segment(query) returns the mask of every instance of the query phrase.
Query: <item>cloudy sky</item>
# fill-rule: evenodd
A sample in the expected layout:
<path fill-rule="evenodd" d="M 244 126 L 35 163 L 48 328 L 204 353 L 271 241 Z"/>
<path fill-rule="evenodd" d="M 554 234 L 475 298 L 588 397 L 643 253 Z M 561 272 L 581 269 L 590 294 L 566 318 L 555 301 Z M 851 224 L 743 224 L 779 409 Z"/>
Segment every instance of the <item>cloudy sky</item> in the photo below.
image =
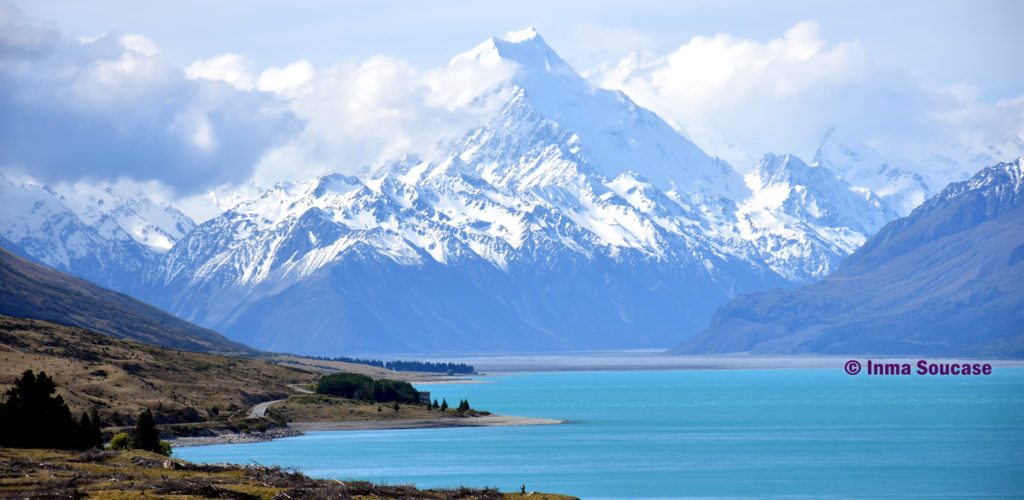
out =
<path fill-rule="evenodd" d="M 211 195 L 222 205 L 252 185 L 306 177 L 329 170 L 351 170 L 389 156 L 427 149 L 443 132 L 456 133 L 475 119 L 460 102 L 501 75 L 470 73 L 446 66 L 449 59 L 491 36 L 533 25 L 559 54 L 596 85 L 623 90 L 711 151 L 728 159 L 741 170 L 765 152 L 792 152 L 808 159 L 825 131 L 833 127 L 897 160 L 938 156 L 964 163 L 985 153 L 995 157 L 1018 154 L 1024 133 L 1024 75 L 1019 64 L 1024 3 L 1012 1 L 842 2 L 557 2 L 365 2 L 161 1 L 147 2 L 56 0 L 0 3 L 0 170 L 50 183 L 140 182 L 203 219 L 212 213 Z"/>

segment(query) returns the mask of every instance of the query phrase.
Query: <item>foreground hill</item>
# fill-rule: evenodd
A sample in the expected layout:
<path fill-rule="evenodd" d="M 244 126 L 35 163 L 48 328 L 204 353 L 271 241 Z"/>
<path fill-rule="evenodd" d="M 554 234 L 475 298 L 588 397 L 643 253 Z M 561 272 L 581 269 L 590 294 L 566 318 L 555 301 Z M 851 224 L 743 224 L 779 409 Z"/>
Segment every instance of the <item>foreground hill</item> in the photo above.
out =
<path fill-rule="evenodd" d="M 576 497 L 535 492 L 522 495 L 488 488 L 420 489 L 410 485 L 383 485 L 360 481 L 316 480 L 299 473 L 275 467 L 223 464 L 212 465 L 194 464 L 145 452 L 73 452 L 50 450 L 36 450 L 0 449 L 0 496 L 22 498 L 228 498 L 250 500 L 280 498 L 332 498 L 387 499 L 490 500 L 524 498 L 543 500 L 570 500 Z"/>
<path fill-rule="evenodd" d="M 838 272 L 821 282 L 792 291 L 770 291 L 740 297 L 718 310 L 708 329 L 673 350 L 679 353 L 753 352 L 758 353 L 860 353 L 1024 357 L 1024 158 L 984 169 L 969 180 L 953 184 L 902 219 L 890 223 L 843 263 Z"/>
<path fill-rule="evenodd" d="M 168 349 L 115 338 L 86 330 L 41 321 L 0 316 L 0 386 L 6 385 L 25 370 L 44 371 L 55 379 L 61 394 L 75 414 L 96 406 L 103 421 L 111 425 L 129 424 L 142 409 L 150 407 L 159 422 L 194 422 L 218 417 L 225 418 L 236 412 L 248 413 L 250 406 L 258 402 L 284 398 L 295 392 L 288 384 L 308 384 L 320 377 L 318 373 L 281 366 L 264 361 Z"/>
<path fill-rule="evenodd" d="M 71 277 L 53 269 L 30 262 L 0 248 L 0 314 L 51 321 L 67 325 L 80 327 L 121 338 L 127 338 L 161 346 L 205 352 L 250 353 L 255 352 L 244 345 L 231 341 L 214 331 L 197 326 L 125 295 L 105 289 L 78 278 Z"/>

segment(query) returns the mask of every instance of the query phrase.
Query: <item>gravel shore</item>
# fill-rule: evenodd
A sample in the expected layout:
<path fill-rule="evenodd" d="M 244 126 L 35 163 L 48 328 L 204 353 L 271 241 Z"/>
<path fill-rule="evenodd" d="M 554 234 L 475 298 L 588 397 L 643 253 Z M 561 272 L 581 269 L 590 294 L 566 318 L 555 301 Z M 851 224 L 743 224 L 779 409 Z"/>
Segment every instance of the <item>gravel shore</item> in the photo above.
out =
<path fill-rule="evenodd" d="M 261 432 L 239 433 L 222 433 L 210 436 L 200 436 L 180 437 L 168 441 L 173 448 L 182 447 L 227 444 L 234 444 L 263 442 L 280 438 L 298 436 L 304 433 L 300 430 L 289 427 L 280 427 Z"/>
<path fill-rule="evenodd" d="M 180 447 L 263 442 L 281 438 L 298 436 L 307 432 L 328 431 L 414 429 L 470 427 L 520 426 L 525 425 L 551 425 L 568 423 L 564 420 L 494 415 L 460 418 L 453 417 L 426 419 L 406 419 L 379 421 L 292 422 L 286 427 L 275 428 L 262 432 L 238 433 L 224 433 L 208 436 L 179 437 L 169 441 L 172 447 Z"/>
<path fill-rule="evenodd" d="M 306 432 L 325 431 L 358 430 L 420 429 L 435 428 L 515 426 L 534 425 L 550 425 L 568 423 L 564 420 L 512 416 L 490 415 L 460 418 L 456 417 L 421 419 L 414 419 L 375 421 L 295 422 L 290 423 L 289 427 Z"/>

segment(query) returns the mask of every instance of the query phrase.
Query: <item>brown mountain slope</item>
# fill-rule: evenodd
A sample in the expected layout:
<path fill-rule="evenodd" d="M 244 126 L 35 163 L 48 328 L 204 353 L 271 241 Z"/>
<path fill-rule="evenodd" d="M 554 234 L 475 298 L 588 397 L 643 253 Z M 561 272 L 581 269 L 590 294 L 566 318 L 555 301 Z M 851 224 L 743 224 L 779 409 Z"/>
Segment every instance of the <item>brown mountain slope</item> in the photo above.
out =
<path fill-rule="evenodd" d="M 229 417 L 232 413 L 247 414 L 250 406 L 258 402 L 284 398 L 295 392 L 288 384 L 308 384 L 320 377 L 319 373 L 281 366 L 265 361 L 169 349 L 111 337 L 86 330 L 41 321 L 0 316 L 0 392 L 25 370 L 44 371 L 55 379 L 59 392 L 76 415 L 93 407 L 97 408 L 102 419 L 109 425 L 128 424 L 144 408 L 151 408 L 159 422 L 185 422 Z"/>
<path fill-rule="evenodd" d="M 85 281 L 28 261 L 0 248 L 0 314 L 18 317 L 40 319 L 70 326 L 75 326 L 114 336 L 167 347 L 203 352 L 254 353 L 253 349 L 230 340 L 211 330 L 200 327 L 125 295 L 105 289 Z"/>

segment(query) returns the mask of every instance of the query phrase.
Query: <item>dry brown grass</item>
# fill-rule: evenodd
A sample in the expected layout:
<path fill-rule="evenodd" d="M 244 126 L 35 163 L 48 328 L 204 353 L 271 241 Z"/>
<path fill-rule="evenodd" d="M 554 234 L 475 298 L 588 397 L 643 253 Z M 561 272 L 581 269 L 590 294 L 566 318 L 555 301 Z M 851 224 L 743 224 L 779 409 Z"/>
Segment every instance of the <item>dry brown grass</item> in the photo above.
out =
<path fill-rule="evenodd" d="M 31 498 L 76 498 L 85 497 L 106 499 L 151 498 L 221 498 L 254 499 L 289 498 L 295 499 L 348 498 L 380 499 L 391 498 L 426 499 L 489 499 L 520 498 L 519 494 L 504 494 L 492 489 L 419 490 L 412 486 L 393 485 L 377 485 L 361 481 L 313 480 L 302 474 L 271 467 L 227 465 L 198 465 L 141 451 L 83 453 L 48 450 L 0 449 L 0 497 Z M 568 500 L 574 497 L 545 494 L 532 494 L 529 499 Z"/>
<path fill-rule="evenodd" d="M 319 377 L 318 373 L 282 366 L 262 360 L 206 354 L 162 348 L 107 336 L 81 329 L 40 321 L 0 316 L 0 392 L 25 370 L 44 371 L 55 379 L 58 389 L 76 416 L 93 407 L 97 408 L 102 419 L 110 425 L 127 424 L 144 408 L 151 408 L 159 422 L 191 422 L 242 415 L 256 402 L 287 397 L 295 392 L 288 384 L 311 384 Z"/>

